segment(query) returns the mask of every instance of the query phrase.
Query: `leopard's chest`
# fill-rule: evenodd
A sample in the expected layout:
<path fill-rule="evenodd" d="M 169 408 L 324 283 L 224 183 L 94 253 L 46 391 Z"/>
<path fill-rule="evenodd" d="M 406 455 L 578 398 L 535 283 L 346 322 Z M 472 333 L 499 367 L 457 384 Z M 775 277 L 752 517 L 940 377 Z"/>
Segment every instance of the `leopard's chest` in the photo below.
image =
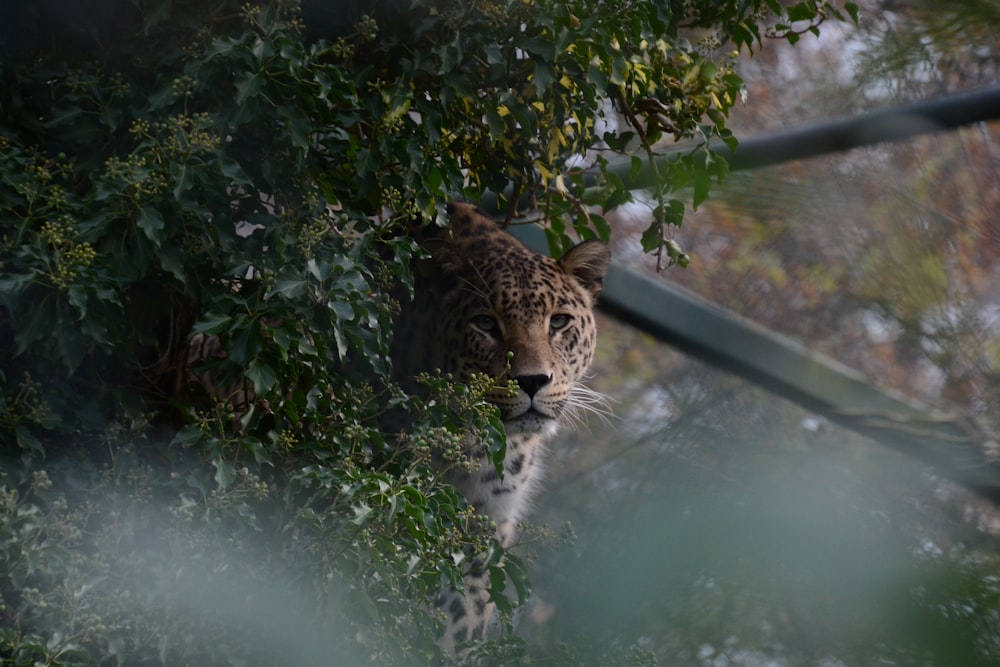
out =
<path fill-rule="evenodd" d="M 463 493 L 477 513 L 487 515 L 496 525 L 496 535 L 502 546 L 510 546 L 515 536 L 517 524 L 527 515 L 534 497 L 539 488 L 543 474 L 544 438 L 541 434 L 507 434 L 507 452 L 504 463 L 504 473 L 501 479 L 494 465 L 484 458 L 480 462 L 479 469 L 450 481 Z"/>

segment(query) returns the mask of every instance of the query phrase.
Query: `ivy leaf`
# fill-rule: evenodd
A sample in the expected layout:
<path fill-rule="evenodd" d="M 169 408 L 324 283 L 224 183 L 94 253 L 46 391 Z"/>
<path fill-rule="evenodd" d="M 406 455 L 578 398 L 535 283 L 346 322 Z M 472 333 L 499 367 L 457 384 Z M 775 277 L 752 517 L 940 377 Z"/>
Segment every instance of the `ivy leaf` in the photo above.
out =
<path fill-rule="evenodd" d="M 506 614 L 510 614 L 513 610 L 511 603 L 503 593 L 506 587 L 506 574 L 503 568 L 495 565 L 489 567 L 489 577 L 490 581 L 489 592 L 489 600 L 495 604 L 498 610 Z"/>
<path fill-rule="evenodd" d="M 504 463 L 507 452 L 507 444 L 505 432 L 500 416 L 499 410 L 492 408 L 489 422 L 491 427 L 489 435 L 491 439 L 488 451 L 489 458 L 500 479 L 504 479 Z"/>
<path fill-rule="evenodd" d="M 844 8 L 850 17 L 852 21 L 856 26 L 859 25 L 860 17 L 860 9 L 859 5 L 853 2 L 847 2 Z"/>
<path fill-rule="evenodd" d="M 641 245 L 644 252 L 649 253 L 655 252 L 661 247 L 663 240 L 663 230 L 662 223 L 654 220 L 643 232 L 641 238 Z"/>
<path fill-rule="evenodd" d="M 185 271 L 182 254 L 179 248 L 173 245 L 166 244 L 161 247 L 161 252 L 158 253 L 158 259 L 161 267 L 165 271 L 170 274 L 180 283 L 185 283 L 188 277 Z"/>
<path fill-rule="evenodd" d="M 15 426 L 15 438 L 18 445 L 22 450 L 32 452 L 44 456 L 45 452 L 42 444 L 28 429 L 21 425 Z"/>
<path fill-rule="evenodd" d="M 629 173 L 629 180 L 634 182 L 638 177 L 642 171 L 642 168 L 644 163 L 641 157 L 635 156 L 631 156 L 631 165 Z"/>
<path fill-rule="evenodd" d="M 155 207 L 147 205 L 140 208 L 137 223 L 139 227 L 150 241 L 159 247 L 161 240 L 161 233 L 164 227 L 165 223 L 163 216 Z"/>
<path fill-rule="evenodd" d="M 204 435 L 200 428 L 195 424 L 189 424 L 182 427 L 173 438 L 171 442 L 171 446 L 188 447 L 194 446 L 200 442 Z"/>
<path fill-rule="evenodd" d="M 262 351 L 264 344 L 258 323 L 247 318 L 240 318 L 244 320 L 240 327 L 234 330 L 227 346 L 227 352 L 231 360 L 240 366 L 245 366 Z"/>
<path fill-rule="evenodd" d="M 692 202 L 692 209 L 697 210 L 698 206 L 708 198 L 711 185 L 711 176 L 707 171 L 699 169 L 692 173 L 694 184 Z M 682 219 L 683 213 L 683 207 L 680 216 L 676 219 Z"/>
<path fill-rule="evenodd" d="M 235 469 L 232 463 L 222 458 L 212 461 L 216 471 L 214 478 L 218 488 L 221 491 L 228 489 L 235 480 Z"/>
<path fill-rule="evenodd" d="M 258 395 L 263 395 L 272 389 L 278 382 L 278 375 L 272 367 L 259 359 L 254 359 L 249 364 L 245 372 L 246 376 L 252 383 L 254 388 L 254 392 Z"/>
<path fill-rule="evenodd" d="M 816 16 L 816 9 L 806 2 L 802 2 L 787 8 L 787 15 L 789 20 L 793 22 L 798 21 L 812 21 Z"/>
<path fill-rule="evenodd" d="M 232 330 L 234 326 L 234 320 L 230 315 L 216 312 L 207 312 L 192 328 L 192 334 L 200 334 L 214 335 Z"/>
<path fill-rule="evenodd" d="M 237 106 L 245 104 L 249 98 L 257 96 L 261 90 L 262 84 L 261 78 L 254 72 L 245 72 L 237 77 L 236 88 L 237 93 L 235 102 Z"/>
<path fill-rule="evenodd" d="M 49 304 L 40 304 L 31 311 L 26 323 L 19 327 L 15 336 L 15 356 L 21 355 L 35 342 L 51 334 L 55 324 L 55 314 Z"/>
<path fill-rule="evenodd" d="M 309 283 L 295 267 L 285 266 L 281 270 L 266 294 L 265 298 L 270 298 L 277 294 L 287 299 L 292 300 L 296 299 L 304 294 L 309 284 Z"/>

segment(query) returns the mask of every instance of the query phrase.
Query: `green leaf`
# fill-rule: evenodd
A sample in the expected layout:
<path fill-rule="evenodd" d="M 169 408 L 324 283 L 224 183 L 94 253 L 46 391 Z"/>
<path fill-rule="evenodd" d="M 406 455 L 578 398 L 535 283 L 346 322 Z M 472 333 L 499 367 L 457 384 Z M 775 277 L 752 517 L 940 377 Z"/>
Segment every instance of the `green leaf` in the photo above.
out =
<path fill-rule="evenodd" d="M 245 104 L 247 100 L 258 95 L 262 86 L 262 79 L 254 72 L 244 72 L 237 77 L 236 88 L 237 93 L 235 102 L 237 106 Z"/>
<path fill-rule="evenodd" d="M 489 457 L 500 480 L 504 479 L 504 463 L 507 452 L 507 443 L 505 434 L 500 419 L 499 411 L 494 408 L 491 422 L 492 429 L 493 433 L 488 434 L 492 436 L 489 449 Z"/>
<path fill-rule="evenodd" d="M 213 312 L 207 312 L 192 328 L 192 334 L 196 334 L 200 333 L 204 334 L 213 335 L 231 331 L 234 325 L 235 320 L 228 314 Z"/>
<path fill-rule="evenodd" d="M 533 60 L 536 62 L 552 63 L 555 59 L 556 47 L 552 40 L 540 37 L 534 37 L 520 41 L 518 47 L 524 51 L 534 56 Z"/>
<path fill-rule="evenodd" d="M 641 157 L 635 156 L 631 156 L 631 164 L 629 174 L 629 181 L 635 181 L 641 173 L 644 163 Z"/>
<path fill-rule="evenodd" d="M 182 427 L 175 435 L 171 442 L 171 446 L 188 447 L 194 446 L 200 442 L 203 436 L 202 432 L 198 425 L 194 424 L 189 424 Z"/>
<path fill-rule="evenodd" d="M 489 130 L 490 138 L 495 140 L 502 136 L 506 130 L 506 124 L 503 119 L 499 114 L 496 108 L 488 108 L 485 112 L 485 119 Z"/>
<path fill-rule="evenodd" d="M 42 303 L 29 312 L 26 324 L 18 326 L 15 331 L 15 356 L 21 355 L 35 342 L 52 334 L 55 323 L 55 314 L 48 303 Z"/>
<path fill-rule="evenodd" d="M 69 302 L 78 312 L 78 319 L 81 320 L 85 318 L 87 313 L 87 309 L 88 295 L 85 287 L 74 283 L 69 286 L 67 290 L 67 298 Z"/>
<path fill-rule="evenodd" d="M 489 592 L 489 600 L 495 604 L 498 610 L 505 614 L 509 614 L 513 611 L 513 607 L 511 603 L 503 593 L 506 586 L 506 575 L 503 568 L 495 565 L 489 568 L 489 577 L 490 581 Z"/>
<path fill-rule="evenodd" d="M 338 300 L 329 302 L 329 306 L 338 321 L 342 323 L 349 323 L 355 320 L 355 313 L 354 306 L 348 301 Z"/>
<path fill-rule="evenodd" d="M 678 227 L 682 226 L 685 208 L 683 201 L 676 199 L 671 199 L 666 202 L 666 206 L 663 212 L 663 218 L 664 222 Z"/>
<path fill-rule="evenodd" d="M 508 553 L 505 558 L 505 568 L 506 574 L 510 582 L 514 585 L 518 598 L 518 605 L 524 604 L 527 600 L 531 590 L 530 582 L 528 574 L 523 562 L 516 555 Z"/>
<path fill-rule="evenodd" d="M 309 283 L 295 267 L 287 266 L 282 268 L 266 295 L 265 298 L 270 298 L 277 294 L 282 296 L 287 299 L 292 300 L 301 297 L 305 292 Z"/>
<path fill-rule="evenodd" d="M 32 452 L 44 456 L 45 452 L 42 444 L 28 429 L 21 425 L 15 426 L 15 438 L 18 445 L 22 450 Z"/>
<path fill-rule="evenodd" d="M 232 463 L 223 459 L 215 459 L 212 463 L 216 471 L 214 477 L 218 490 L 223 491 L 229 488 L 233 483 L 235 479 L 235 469 Z"/>
<path fill-rule="evenodd" d="M 793 22 L 798 21 L 812 21 L 816 16 L 816 11 L 808 2 L 802 2 L 787 8 L 787 15 L 789 20 Z"/>
<path fill-rule="evenodd" d="M 489 44 L 484 47 L 484 52 L 486 56 L 486 62 L 491 65 L 496 65 L 503 64 L 505 61 L 502 51 L 497 45 Z"/>
<path fill-rule="evenodd" d="M 554 72 L 550 64 L 543 61 L 537 61 L 535 69 L 532 78 L 532 83 L 536 86 L 536 90 L 543 91 L 551 85 L 555 79 Z"/>
<path fill-rule="evenodd" d="M 271 366 L 258 359 L 254 359 L 249 364 L 245 372 L 246 376 L 252 383 L 254 388 L 254 392 L 258 395 L 262 395 L 271 390 L 278 383 L 278 374 Z"/>
<path fill-rule="evenodd" d="M 663 241 L 663 228 L 661 222 L 653 221 L 647 229 L 643 233 L 641 237 L 641 244 L 644 252 L 649 253 L 655 252 L 660 248 Z"/>
<path fill-rule="evenodd" d="M 693 178 L 694 184 L 692 202 L 692 209 L 697 210 L 698 206 L 708 198 L 711 185 L 711 179 L 710 174 L 706 171 L 700 169 L 693 172 Z"/>
<path fill-rule="evenodd" d="M 307 152 L 311 147 L 310 139 L 311 127 L 307 118 L 299 111 L 295 107 L 288 105 L 284 105 L 279 108 L 277 112 L 284 122 L 285 128 L 293 146 L 303 152 Z"/>
<path fill-rule="evenodd" d="M 193 185 L 193 170 L 189 168 L 187 164 L 181 163 L 175 163 L 171 169 L 171 177 L 175 183 L 172 192 L 175 200 L 181 201 L 184 193 L 191 189 Z"/>
<path fill-rule="evenodd" d="M 612 232 L 612 227 L 603 216 L 592 214 L 590 219 L 598 235 L 599 239 L 606 243 L 610 243 Z"/>
<path fill-rule="evenodd" d="M 57 326 L 54 332 L 59 352 L 68 375 L 72 375 L 77 369 L 83 360 L 87 352 L 85 343 L 83 339 L 75 329 L 65 326 Z"/>
<path fill-rule="evenodd" d="M 439 189 L 443 181 L 443 173 L 440 167 L 435 164 L 430 169 L 424 181 L 426 188 L 430 190 L 435 191 Z"/>
<path fill-rule="evenodd" d="M 174 245 L 164 244 L 161 248 L 158 257 L 161 268 L 175 278 L 182 284 L 187 282 L 187 274 L 183 262 L 183 257 L 181 249 Z"/>
<path fill-rule="evenodd" d="M 751 47 L 755 42 L 759 42 L 759 36 L 743 22 L 735 22 L 730 28 L 731 38 L 736 46 L 744 46 Z"/>
<path fill-rule="evenodd" d="M 626 60 L 622 54 L 616 52 L 612 58 L 612 65 L 609 77 L 610 82 L 617 86 L 624 86 L 626 83 L 625 74 L 627 67 Z"/>
<path fill-rule="evenodd" d="M 244 322 L 234 330 L 227 346 L 227 352 L 231 360 L 240 366 L 245 366 L 262 351 L 264 344 L 258 323 L 247 318 L 241 318 Z"/>
<path fill-rule="evenodd" d="M 462 41 L 458 36 L 452 43 L 444 47 L 441 51 L 441 67 L 438 73 L 443 74 L 449 73 L 462 64 L 463 60 L 463 54 Z"/>
<path fill-rule="evenodd" d="M 291 350 L 293 337 L 291 332 L 282 326 L 270 330 L 272 339 L 279 352 L 283 361 L 287 361 L 288 357 L 288 352 Z"/>
<path fill-rule="evenodd" d="M 0 295 L 7 298 L 14 297 L 26 287 L 30 285 L 35 276 L 35 273 L 20 273 L 16 274 L 9 274 L 0 278 Z"/>
<path fill-rule="evenodd" d="M 701 65 L 699 70 L 702 80 L 707 83 L 712 81 L 718 73 L 719 69 L 717 65 L 710 61 L 704 61 Z"/>
<path fill-rule="evenodd" d="M 252 185 L 252 180 L 242 167 L 238 162 L 225 156 L 220 156 L 216 164 L 217 168 L 230 182 L 232 186 L 246 187 Z"/>
<path fill-rule="evenodd" d="M 149 240 L 157 246 L 161 244 L 161 233 L 165 224 L 162 214 L 152 206 L 148 205 L 140 208 L 137 220 L 137 224 Z"/>
<path fill-rule="evenodd" d="M 853 2 L 847 2 L 844 8 L 850 17 L 855 26 L 859 25 L 860 17 L 860 9 L 859 5 Z"/>
<path fill-rule="evenodd" d="M 355 156 L 354 163 L 355 169 L 358 175 L 362 177 L 367 177 L 371 171 L 377 168 L 377 163 L 370 150 L 366 148 L 359 149 Z"/>

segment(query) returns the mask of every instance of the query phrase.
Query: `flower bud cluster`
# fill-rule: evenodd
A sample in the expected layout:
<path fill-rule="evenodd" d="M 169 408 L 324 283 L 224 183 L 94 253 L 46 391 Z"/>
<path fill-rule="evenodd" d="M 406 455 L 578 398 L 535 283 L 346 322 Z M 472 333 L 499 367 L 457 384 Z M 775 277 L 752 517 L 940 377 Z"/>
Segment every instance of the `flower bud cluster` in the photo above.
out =
<path fill-rule="evenodd" d="M 53 414 L 52 407 L 41 397 L 41 385 L 26 371 L 22 380 L 19 384 L 17 394 L 8 402 L 5 410 L 0 412 L 0 426 L 6 429 L 12 430 L 18 425 L 23 423 L 36 424 L 44 424 L 52 418 Z"/>
<path fill-rule="evenodd" d="M 65 289 L 72 284 L 82 269 L 89 267 L 98 255 L 89 242 L 76 240 L 76 223 L 72 217 L 65 215 L 53 220 L 48 220 L 43 223 L 39 236 L 48 244 L 52 251 L 49 276 L 53 284 L 60 289 Z"/>

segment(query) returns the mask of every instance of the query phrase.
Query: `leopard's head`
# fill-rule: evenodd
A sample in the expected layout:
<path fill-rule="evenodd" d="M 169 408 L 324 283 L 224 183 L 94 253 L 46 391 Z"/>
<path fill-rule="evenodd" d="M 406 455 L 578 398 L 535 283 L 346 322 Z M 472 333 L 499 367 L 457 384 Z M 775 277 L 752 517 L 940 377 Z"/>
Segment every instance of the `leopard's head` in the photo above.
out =
<path fill-rule="evenodd" d="M 516 433 L 551 433 L 570 407 L 582 405 L 591 394 L 579 384 L 594 358 L 597 329 L 592 311 L 611 257 L 606 245 L 598 241 L 583 241 L 557 260 L 529 250 L 471 204 L 457 203 L 449 205 L 451 228 L 423 242 L 434 258 L 418 272 L 417 296 L 404 313 L 405 326 L 396 335 L 408 349 L 403 366 L 413 370 L 439 369 L 464 379 L 474 372 L 516 381 L 519 389 L 513 394 L 499 387 L 488 399 L 499 407 L 508 435 Z"/>

